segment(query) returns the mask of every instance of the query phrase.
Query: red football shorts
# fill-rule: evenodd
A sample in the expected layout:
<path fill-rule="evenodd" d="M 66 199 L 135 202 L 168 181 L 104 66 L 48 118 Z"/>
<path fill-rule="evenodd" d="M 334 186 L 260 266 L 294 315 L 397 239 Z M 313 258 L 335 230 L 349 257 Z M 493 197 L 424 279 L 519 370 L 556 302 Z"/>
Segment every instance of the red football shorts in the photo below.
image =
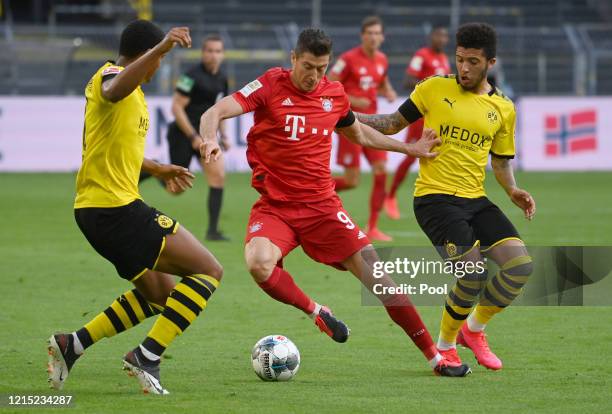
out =
<path fill-rule="evenodd" d="M 410 124 L 408 128 L 407 134 L 405 140 L 406 143 L 414 142 L 418 141 L 421 137 L 423 133 L 424 126 L 424 122 L 423 118 L 419 118 L 418 120 Z"/>
<path fill-rule="evenodd" d="M 366 235 L 353 221 L 342 205 L 338 195 L 318 202 L 284 202 L 261 198 L 253 206 L 248 223 L 245 244 L 255 237 L 262 237 L 267 238 L 281 250 L 283 257 L 287 255 L 300 244 L 308 256 L 318 262 L 333 266 L 341 270 L 346 270 L 340 263 L 371 243 Z"/>
<path fill-rule="evenodd" d="M 344 167 L 360 167 L 360 156 L 362 152 L 370 164 L 371 165 L 377 161 L 386 161 L 387 157 L 387 152 L 382 150 L 378 150 L 370 148 L 366 148 L 351 142 L 345 137 L 340 134 L 338 134 L 337 164 L 341 165 Z"/>

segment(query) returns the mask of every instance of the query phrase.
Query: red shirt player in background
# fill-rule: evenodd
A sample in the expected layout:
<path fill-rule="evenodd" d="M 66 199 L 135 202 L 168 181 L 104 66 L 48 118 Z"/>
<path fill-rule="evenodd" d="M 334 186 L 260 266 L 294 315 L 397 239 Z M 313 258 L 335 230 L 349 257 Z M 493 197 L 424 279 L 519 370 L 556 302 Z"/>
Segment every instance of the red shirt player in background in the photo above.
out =
<path fill-rule="evenodd" d="M 358 112 L 374 115 L 377 111 L 377 98 L 378 94 L 385 96 L 391 103 L 397 96 L 387 76 L 388 64 L 386 55 L 379 50 L 384 38 L 382 20 L 375 16 L 364 18 L 361 29 L 361 44 L 341 55 L 333 67 L 329 76 L 329 80 L 336 80 L 342 83 L 349 98 L 352 109 Z M 388 241 L 393 239 L 379 230 L 377 226 L 379 214 L 385 200 L 386 178 L 386 163 L 387 155 L 385 151 L 358 146 L 342 135 L 339 135 L 337 158 L 337 163 L 345 168 L 344 176 L 335 178 L 335 187 L 336 191 L 351 189 L 357 186 L 360 174 L 360 157 L 362 152 L 371 165 L 374 176 L 373 186 L 370 198 L 370 213 L 367 230 L 368 237 L 373 240 Z"/>
<path fill-rule="evenodd" d="M 351 219 L 335 192 L 330 167 L 332 131 L 339 131 L 356 144 L 423 157 L 435 157 L 430 149 L 441 142 L 432 130 L 427 130 L 424 138 L 415 143 L 408 144 L 396 141 L 358 122 L 350 109 L 349 100 L 340 83 L 328 80 L 325 76 L 331 53 L 331 39 L 320 29 L 306 29 L 299 36 L 297 45 L 291 55 L 292 69 L 273 68 L 234 94 L 224 98 L 203 114 L 200 125 L 201 153 L 206 161 L 220 154 L 216 133 L 220 121 L 254 110 L 254 124 L 247 136 L 247 158 L 253 171 L 252 186 L 262 195 L 252 208 L 247 228 L 245 252 L 246 263 L 252 277 L 270 297 L 299 309 L 312 318 L 317 327 L 337 342 L 348 341 L 349 330 L 346 324 L 334 317 L 330 310 L 314 301 L 299 288 L 292 277 L 283 267 L 283 258 L 300 245 L 308 256 L 317 261 L 351 272 L 372 292 L 373 285 L 396 286 L 390 277 L 375 278 L 372 271 L 374 264 L 379 258 L 366 236 Z M 443 358 L 436 348 L 416 309 L 405 295 L 378 295 L 390 316 L 404 330 L 423 353 L 437 375 L 464 376 L 470 371 L 467 366 L 451 362 Z"/>
<path fill-rule="evenodd" d="M 442 26 L 434 27 L 430 35 L 430 46 L 421 48 L 415 53 L 406 69 L 406 74 L 404 82 L 404 88 L 409 91 L 412 91 L 418 82 L 428 77 L 435 75 L 445 75 L 451 73 L 449 61 L 444 52 L 449 40 L 448 30 Z M 396 197 L 397 190 L 405 178 L 411 166 L 416 159 L 408 155 L 398 166 L 389 192 L 384 203 L 385 210 L 388 216 L 393 219 L 400 219 L 400 214 Z M 421 137 L 423 130 L 423 117 L 417 121 L 410 124 L 406 138 L 406 142 L 413 142 L 417 140 Z"/>

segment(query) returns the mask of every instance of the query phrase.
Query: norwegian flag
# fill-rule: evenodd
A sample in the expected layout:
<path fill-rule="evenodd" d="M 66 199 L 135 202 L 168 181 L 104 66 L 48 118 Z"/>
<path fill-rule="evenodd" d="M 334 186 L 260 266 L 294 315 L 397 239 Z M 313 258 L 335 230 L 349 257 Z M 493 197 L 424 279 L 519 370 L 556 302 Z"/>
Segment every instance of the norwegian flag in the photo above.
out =
<path fill-rule="evenodd" d="M 590 151 L 595 151 L 597 148 L 597 113 L 595 109 L 589 109 L 567 113 L 545 116 L 545 128 L 546 132 L 545 147 L 545 152 L 547 157 L 555 157 Z"/>

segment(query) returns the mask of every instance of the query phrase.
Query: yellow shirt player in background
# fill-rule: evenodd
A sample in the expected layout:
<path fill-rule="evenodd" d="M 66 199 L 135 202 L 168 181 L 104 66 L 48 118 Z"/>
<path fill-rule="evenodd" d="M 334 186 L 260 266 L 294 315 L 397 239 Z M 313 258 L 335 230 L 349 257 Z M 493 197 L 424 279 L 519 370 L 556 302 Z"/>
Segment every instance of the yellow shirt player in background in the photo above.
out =
<path fill-rule="evenodd" d="M 178 334 L 182 333 L 206 306 L 208 300 L 217 287 L 222 276 L 222 267 L 212 254 L 198 242 L 196 238 L 173 219 L 143 202 L 138 190 L 139 175 L 142 170 L 164 180 L 171 191 L 181 192 L 190 187 L 193 176 L 186 168 L 173 165 L 162 165 L 144 158 L 144 149 L 149 120 L 145 97 L 140 85 L 150 80 L 160 65 L 161 59 L 177 44 L 183 47 L 191 47 L 189 29 L 185 27 L 172 28 L 166 35 L 150 21 L 136 20 L 128 25 L 122 32 L 117 63 L 107 62 L 92 77 L 85 88 L 86 104 L 82 148 L 83 158 L 76 182 L 75 217 L 80 229 L 95 250 L 114 265 L 119 275 L 134 284 L 135 288 L 124 293 L 91 321 L 75 332 L 53 334 L 48 341 L 49 365 L 49 383 L 52 388 L 61 389 L 73 365 L 87 348 L 103 338 L 113 336 L 136 325 L 146 318 L 159 314 L 152 328 L 142 343 L 124 356 L 123 367 L 136 377 L 145 393 L 168 394 L 160 382 L 159 368 L 161 355 Z M 217 158 L 221 150 L 211 143 L 205 152 Z M 173 275 L 179 276 L 181 280 L 177 284 Z"/>
<path fill-rule="evenodd" d="M 461 361 L 455 349 L 457 342 L 471 349 L 481 365 L 494 370 L 502 369 L 502 362 L 489 348 L 484 332 L 485 325 L 517 297 L 532 271 L 531 259 L 516 229 L 502 211 L 485 196 L 484 185 L 485 168 L 491 154 L 491 163 L 496 179 L 514 203 L 523 210 L 526 218 L 531 220 L 535 213 L 535 201 L 528 192 L 517 187 L 510 161 L 515 155 L 515 110 L 512 102 L 487 82 L 487 72 L 496 62 L 496 32 L 491 26 L 479 23 L 461 25 L 456 35 L 456 75 L 430 77 L 419 83 L 408 100 L 401 105 L 397 112 L 389 115 L 358 115 L 359 120 L 386 134 L 394 134 L 423 116 L 426 127 L 434 129 L 443 143 L 434 149 L 439 154 L 434 158 L 420 160 L 420 168 L 415 187 L 414 212 L 420 226 L 443 257 L 454 262 L 472 263 L 473 272 L 458 280 L 445 301 L 438 344 L 441 353 L 450 360 Z M 488 281 L 487 270 L 475 263 L 483 261 L 483 255 L 495 261 L 501 270 Z"/>

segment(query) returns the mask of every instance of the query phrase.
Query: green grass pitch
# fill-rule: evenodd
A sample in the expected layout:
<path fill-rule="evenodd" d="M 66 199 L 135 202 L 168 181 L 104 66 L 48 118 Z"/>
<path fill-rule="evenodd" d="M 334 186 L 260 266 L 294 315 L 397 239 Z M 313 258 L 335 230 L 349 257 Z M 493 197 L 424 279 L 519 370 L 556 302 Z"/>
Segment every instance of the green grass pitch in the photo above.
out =
<path fill-rule="evenodd" d="M 501 372 L 490 372 L 477 365 L 466 349 L 459 352 L 473 367 L 473 374 L 465 379 L 435 378 L 419 352 L 380 307 L 361 307 L 360 285 L 347 273 L 312 262 L 297 248 L 284 263 L 304 290 L 321 303 L 328 304 L 353 330 L 348 344 L 337 344 L 321 333 L 300 312 L 270 299 L 253 283 L 243 264 L 243 239 L 250 206 L 257 196 L 246 174 L 230 174 L 228 180 L 221 222 L 232 242 L 206 244 L 225 266 L 224 281 L 203 315 L 170 348 L 162 365 L 162 380 L 172 394 L 163 398 L 141 395 L 136 382 L 121 371 L 121 356 L 142 340 L 153 321 L 91 347 L 75 367 L 62 393 L 74 395 L 75 412 L 175 413 L 180 412 L 417 412 L 611 412 L 612 360 L 608 358 L 612 341 L 612 313 L 609 307 L 515 307 L 499 315 L 487 329 L 492 347 L 506 364 Z M 0 174 L 1 197 L 0 270 L 3 288 L 0 317 L 0 394 L 47 394 L 45 340 L 53 331 L 77 329 L 131 286 L 116 276 L 113 266 L 97 255 L 79 232 L 72 215 L 74 174 Z M 612 245 L 612 173 L 519 173 L 517 181 L 534 195 L 539 206 L 535 221 L 528 223 L 489 176 L 487 187 L 490 198 L 509 215 L 529 245 Z M 259 338 L 276 332 L 289 336 L 301 350 L 302 363 L 298 376 L 288 383 L 264 383 L 257 378 L 250 367 L 250 348 Z M 199 175 L 194 189 L 179 197 L 170 197 L 152 180 L 142 185 L 143 199 L 175 218 L 201 238 L 204 230 L 206 186 Z M 395 237 L 394 245 L 429 245 L 413 219 L 410 194 L 414 175 L 401 191 L 402 220 L 396 223 L 383 218 L 380 227 Z M 365 225 L 371 177 L 365 175 L 359 189 L 342 194 L 346 207 L 358 224 Z M 420 307 L 420 311 L 433 336 L 437 337 L 441 307 Z"/>

